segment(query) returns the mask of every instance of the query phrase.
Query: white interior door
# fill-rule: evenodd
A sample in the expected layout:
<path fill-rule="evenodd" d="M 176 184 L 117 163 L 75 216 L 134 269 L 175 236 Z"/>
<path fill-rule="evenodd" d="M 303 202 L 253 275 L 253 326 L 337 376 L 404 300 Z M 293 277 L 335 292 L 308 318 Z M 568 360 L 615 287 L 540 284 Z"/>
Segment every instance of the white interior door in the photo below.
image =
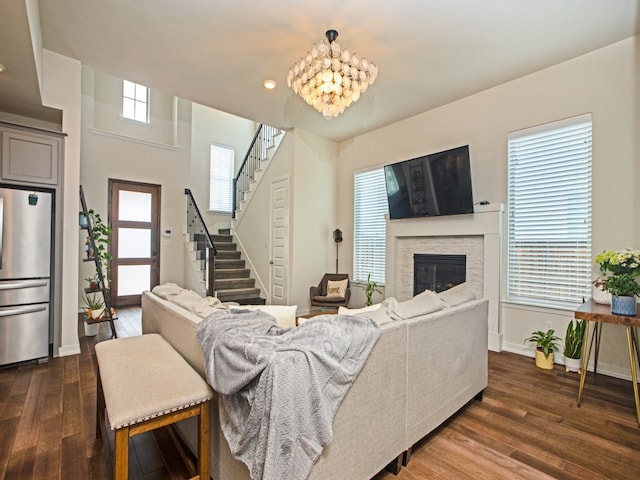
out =
<path fill-rule="evenodd" d="M 289 253 L 289 178 L 285 177 L 275 180 L 271 183 L 270 230 L 270 262 L 271 266 L 270 279 L 270 304 L 275 305 L 286 305 L 288 301 Z"/>

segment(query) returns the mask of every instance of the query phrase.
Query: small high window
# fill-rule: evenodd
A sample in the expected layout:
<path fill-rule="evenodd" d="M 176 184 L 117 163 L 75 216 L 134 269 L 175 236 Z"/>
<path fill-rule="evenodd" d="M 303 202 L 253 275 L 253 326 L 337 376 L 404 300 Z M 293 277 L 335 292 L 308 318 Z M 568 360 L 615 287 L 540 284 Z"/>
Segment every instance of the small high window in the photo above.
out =
<path fill-rule="evenodd" d="M 149 88 L 145 86 L 127 80 L 123 80 L 123 92 L 122 115 L 125 118 L 137 121 L 143 123 L 149 123 Z"/>

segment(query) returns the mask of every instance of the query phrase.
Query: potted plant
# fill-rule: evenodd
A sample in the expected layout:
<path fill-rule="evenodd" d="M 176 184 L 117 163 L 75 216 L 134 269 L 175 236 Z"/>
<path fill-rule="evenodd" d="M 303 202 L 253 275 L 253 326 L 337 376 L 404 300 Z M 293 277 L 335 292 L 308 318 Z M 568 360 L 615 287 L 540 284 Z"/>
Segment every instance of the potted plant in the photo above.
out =
<path fill-rule="evenodd" d="M 599 254 L 595 258 L 595 262 L 598 264 L 601 271 L 605 276 L 603 282 L 603 290 L 612 294 L 611 305 L 611 313 L 616 314 L 634 316 L 637 310 L 637 306 L 635 297 L 640 295 L 640 285 L 637 280 L 640 275 L 640 251 L 632 249 L 627 249 L 619 251 L 607 250 Z"/>
<path fill-rule="evenodd" d="M 90 294 L 83 293 L 83 301 L 87 311 L 87 317 L 93 319 L 98 319 L 102 314 L 104 310 L 104 304 L 102 300 L 94 294 Z"/>
<path fill-rule="evenodd" d="M 99 288 L 99 284 L 97 276 L 97 274 L 94 275 L 86 278 L 85 280 L 87 281 L 89 290 L 93 291 L 97 291 Z"/>
<path fill-rule="evenodd" d="M 535 342 L 536 346 L 536 353 L 535 358 L 536 364 L 539 368 L 548 369 L 553 369 L 554 359 L 554 352 L 558 350 L 558 342 L 560 338 L 554 335 L 554 329 L 550 329 L 545 332 L 539 330 L 532 333 L 533 334 L 524 341 L 527 342 Z"/>
<path fill-rule="evenodd" d="M 565 358 L 565 368 L 566 372 L 576 372 L 581 373 L 581 357 L 583 346 L 586 324 L 586 320 L 571 320 L 568 325 L 565 336 L 563 354 Z"/>
<path fill-rule="evenodd" d="M 379 289 L 376 281 L 371 281 L 371 275 L 369 272 L 366 284 L 359 286 L 364 289 L 366 299 L 365 306 L 369 306 L 372 305 L 372 297 L 375 292 L 382 294 L 383 292 Z"/>

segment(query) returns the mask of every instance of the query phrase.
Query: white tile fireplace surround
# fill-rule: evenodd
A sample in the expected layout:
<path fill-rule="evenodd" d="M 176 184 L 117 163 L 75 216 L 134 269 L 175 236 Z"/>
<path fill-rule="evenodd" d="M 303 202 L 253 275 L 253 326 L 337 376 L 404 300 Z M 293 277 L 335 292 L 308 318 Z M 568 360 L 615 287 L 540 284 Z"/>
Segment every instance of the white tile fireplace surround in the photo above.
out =
<path fill-rule="evenodd" d="M 387 219 L 386 256 L 386 274 L 385 297 L 393 296 L 401 300 L 410 299 L 413 294 L 413 257 L 414 253 L 431 254 L 461 254 L 467 257 L 466 279 L 472 286 L 478 298 L 489 298 L 488 335 L 489 350 L 498 351 L 502 349 L 502 330 L 499 305 L 500 291 L 503 212 L 505 207 L 501 204 L 482 206 L 476 205 L 474 214 L 395 220 Z"/>

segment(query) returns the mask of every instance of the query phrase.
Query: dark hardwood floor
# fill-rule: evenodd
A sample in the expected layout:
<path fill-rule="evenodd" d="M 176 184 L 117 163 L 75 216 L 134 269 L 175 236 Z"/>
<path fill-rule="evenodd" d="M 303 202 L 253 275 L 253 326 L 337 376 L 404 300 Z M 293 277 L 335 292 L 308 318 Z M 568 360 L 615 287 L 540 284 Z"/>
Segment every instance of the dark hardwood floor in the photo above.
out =
<path fill-rule="evenodd" d="M 560 365 L 550 372 L 536 368 L 533 359 L 503 352 L 489 354 L 489 384 L 482 402 L 474 401 L 442 427 L 415 446 L 410 463 L 396 476 L 383 471 L 374 480 L 456 479 L 640 479 L 640 429 L 636 422 L 634 401 L 630 382 L 601 375 L 589 374 L 581 408 L 575 406 L 579 375 L 565 372 Z M 97 337 L 81 337 L 81 355 L 51 359 L 43 365 L 28 364 L 0 370 L 0 480 L 45 479 L 108 479 L 108 462 L 102 441 L 95 439 L 95 410 L 96 394 L 94 344 L 110 337 L 108 325 L 103 324 Z M 193 463 L 181 450 L 172 430 L 164 428 L 132 438 L 129 475 L 133 479 L 164 479 L 185 478 L 193 474 Z M 119 309 L 116 324 L 119 336 L 140 335 L 140 309 Z M 342 479 L 337 471 L 334 478 Z"/>

